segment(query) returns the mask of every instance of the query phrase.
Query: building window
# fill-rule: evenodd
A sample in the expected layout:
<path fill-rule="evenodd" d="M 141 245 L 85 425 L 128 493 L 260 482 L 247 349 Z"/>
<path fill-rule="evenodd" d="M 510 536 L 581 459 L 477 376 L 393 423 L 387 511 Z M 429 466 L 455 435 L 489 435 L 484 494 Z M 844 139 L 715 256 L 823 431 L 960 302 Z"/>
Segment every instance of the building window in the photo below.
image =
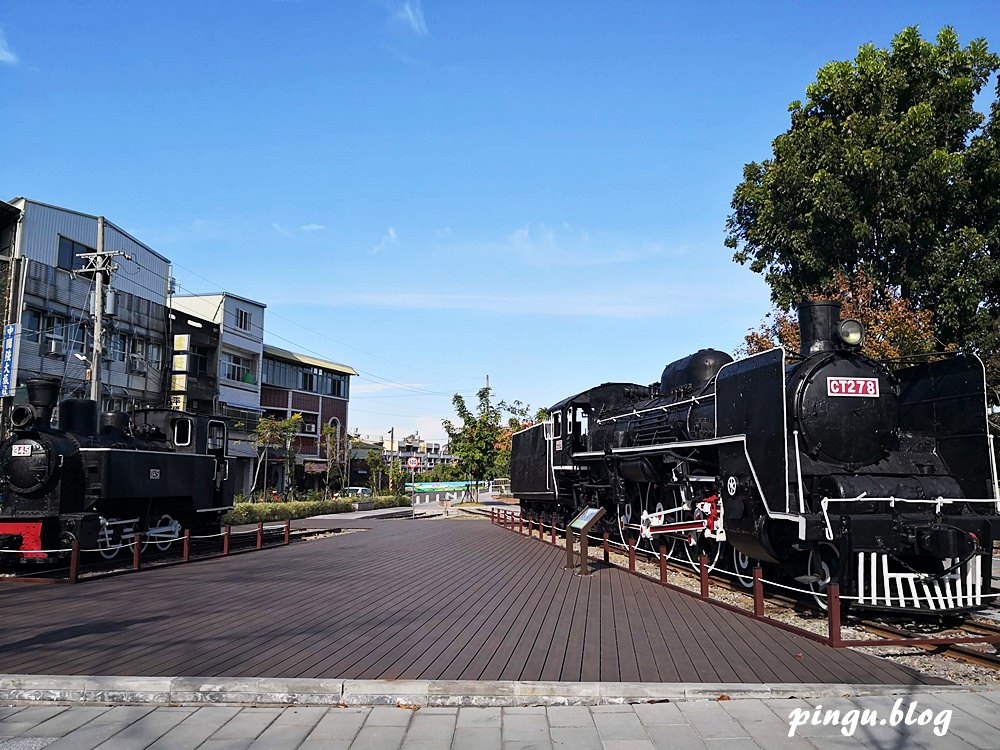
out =
<path fill-rule="evenodd" d="M 82 253 L 95 252 L 90 248 L 68 238 L 60 236 L 58 240 L 58 250 L 57 267 L 67 270 L 73 271 L 81 269 L 86 265 L 86 260 L 77 256 Z"/>
<path fill-rule="evenodd" d="M 150 342 L 147 346 L 147 357 L 148 365 L 152 368 L 159 370 L 162 364 L 162 346 L 158 343 Z"/>
<path fill-rule="evenodd" d="M 254 361 L 250 358 L 225 352 L 222 355 L 222 370 L 221 374 L 223 378 L 232 381 L 252 384 L 256 383 Z"/>
<path fill-rule="evenodd" d="M 249 332 L 252 328 L 252 312 L 237 308 L 236 315 L 237 327 L 242 330 Z"/>
<path fill-rule="evenodd" d="M 42 324 L 40 316 L 37 311 L 30 309 L 23 309 L 21 317 L 21 341 L 39 342 L 39 332 Z"/>
<path fill-rule="evenodd" d="M 128 350 L 128 344 L 126 335 L 120 333 L 112 335 L 111 344 L 111 348 L 112 360 L 120 362 L 124 362 L 126 358 L 126 354 Z"/>
<path fill-rule="evenodd" d="M 47 315 L 42 317 L 41 330 L 47 337 L 60 340 L 64 340 L 65 326 L 65 322 L 63 318 L 56 316 Z"/>
<path fill-rule="evenodd" d="M 188 372 L 192 375 L 208 374 L 209 370 L 208 364 L 209 360 L 209 349 L 205 347 L 191 345 L 189 356 Z"/>

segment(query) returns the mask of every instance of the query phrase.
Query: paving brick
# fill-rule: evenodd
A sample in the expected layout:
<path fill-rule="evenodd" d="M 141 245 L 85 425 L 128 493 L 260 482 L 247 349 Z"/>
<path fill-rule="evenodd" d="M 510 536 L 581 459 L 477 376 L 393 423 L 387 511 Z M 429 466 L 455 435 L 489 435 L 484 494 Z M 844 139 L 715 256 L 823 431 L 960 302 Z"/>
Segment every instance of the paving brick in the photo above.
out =
<path fill-rule="evenodd" d="M 657 750 L 651 740 L 646 739 L 640 740 L 616 740 L 604 741 L 604 750 Z"/>
<path fill-rule="evenodd" d="M 275 721 L 275 724 L 282 725 L 302 725 L 312 727 L 316 725 L 323 717 L 327 713 L 329 709 L 325 707 L 304 707 L 285 708 Z"/>
<path fill-rule="evenodd" d="M 637 704 L 633 706 L 634 711 L 642 723 L 647 726 L 662 724 L 671 724 L 688 723 L 676 704 L 668 703 L 658 703 L 656 704 Z"/>
<path fill-rule="evenodd" d="M 216 740 L 244 739 L 253 741 L 269 726 L 273 723 L 280 711 L 276 709 L 243 709 L 235 715 L 225 724 L 214 732 L 209 739 Z"/>
<path fill-rule="evenodd" d="M 93 719 L 93 723 L 98 724 L 118 724 L 127 726 L 139 720 L 155 710 L 155 706 L 114 706 L 105 711 L 102 715 Z"/>
<path fill-rule="evenodd" d="M 17 736 L 50 719 L 66 711 L 67 706 L 28 706 L 10 717 L 5 719 L 0 719 L 0 736 Z"/>
<path fill-rule="evenodd" d="M 153 711 L 127 726 L 104 742 L 97 746 L 96 750 L 136 750 L 152 744 L 184 719 L 186 715 L 167 712 Z"/>
<path fill-rule="evenodd" d="M 594 722 L 590 709 L 586 706 L 554 706 L 547 709 L 548 722 L 550 727 L 594 727 Z"/>
<path fill-rule="evenodd" d="M 760 699 L 742 699 L 738 700 L 718 702 L 720 706 L 735 720 L 742 724 L 751 723 L 762 723 L 779 724 L 787 727 L 787 717 L 780 717 L 768 707 L 768 703 Z"/>
<path fill-rule="evenodd" d="M 464 727 L 471 728 L 483 727 L 500 728 L 502 719 L 502 709 L 498 707 L 462 707 L 459 711 L 456 725 L 459 729 Z"/>
<path fill-rule="evenodd" d="M 351 750 L 397 750 L 401 744 L 405 731 L 405 726 L 382 725 L 384 726 L 374 725 L 370 726 L 366 724 L 360 731 L 351 746 Z"/>
<path fill-rule="evenodd" d="M 545 739 L 535 740 L 521 739 L 519 740 L 505 740 L 502 746 L 502 750 L 555 750 L 549 740 Z"/>
<path fill-rule="evenodd" d="M 450 744 L 456 725 L 456 715 L 424 714 L 420 712 L 412 717 L 406 733 L 406 742 L 415 741 L 437 741 L 439 745 Z"/>
<path fill-rule="evenodd" d="M 198 750 L 247 750 L 253 740 L 246 739 L 229 738 L 227 739 L 208 739 Z"/>
<path fill-rule="evenodd" d="M 321 739 L 309 737 L 296 749 L 299 750 L 349 750 L 352 740 L 350 739 L 331 739 L 329 738 Z"/>
<path fill-rule="evenodd" d="M 199 708 L 190 715 L 184 721 L 185 724 L 203 724 L 220 728 L 236 715 L 240 712 L 240 708 L 235 706 L 205 706 Z"/>
<path fill-rule="evenodd" d="M 602 750 L 606 743 L 602 743 L 601 737 L 595 726 L 573 727 L 557 727 L 550 728 L 550 736 L 555 750 Z"/>
<path fill-rule="evenodd" d="M 501 730 L 498 722 L 497 726 L 457 726 L 452 743 L 452 750 L 500 750 L 502 746 L 501 739 Z"/>
<path fill-rule="evenodd" d="M 634 711 L 631 710 L 627 713 L 599 713 L 592 716 L 602 739 L 605 743 L 616 740 L 649 740 L 646 729 Z"/>
<path fill-rule="evenodd" d="M 684 725 L 655 725 L 647 728 L 648 734 L 657 750 L 704 750 L 708 747 L 692 726 Z"/>
<path fill-rule="evenodd" d="M 365 722 L 365 727 L 388 726 L 400 726 L 404 727 L 408 725 L 413 713 L 412 709 L 407 709 L 383 706 L 375 706 L 371 710 Z"/>
<path fill-rule="evenodd" d="M 276 720 L 262 732 L 250 746 L 251 750 L 274 750 L 278 748 L 296 748 L 308 735 L 312 729 L 312 725 L 290 724 L 281 724 Z"/>
<path fill-rule="evenodd" d="M 56 750 L 91 750 L 98 745 L 123 729 L 123 725 L 108 723 L 89 722 L 89 723 L 59 739 L 47 747 Z"/>
<path fill-rule="evenodd" d="M 353 740 L 363 725 L 368 715 L 368 709 L 345 709 L 335 708 L 328 711 L 313 728 L 308 736 L 307 741 L 320 740 Z"/>
<path fill-rule="evenodd" d="M 523 707 L 504 707 L 502 712 L 506 715 L 519 715 L 542 714 L 546 714 L 546 708 L 543 706 L 525 706 Z"/>
<path fill-rule="evenodd" d="M 195 750 L 211 736 L 216 727 L 210 724 L 189 724 L 182 722 L 165 733 L 149 747 L 149 750 Z"/>
<path fill-rule="evenodd" d="M 61 737 L 75 730 L 100 716 L 108 710 L 104 707 L 74 706 L 19 734 L 25 737 Z M 0 724 L 0 734 L 2 734 L 2 724 Z"/>
<path fill-rule="evenodd" d="M 546 714 L 509 714 L 505 709 L 502 726 L 502 738 L 505 745 L 509 741 L 519 741 L 549 742 L 549 729 Z"/>
<path fill-rule="evenodd" d="M 591 706 L 591 710 L 594 714 L 615 713 L 629 713 L 633 712 L 632 706 L 628 704 L 602 704 L 602 705 Z"/>

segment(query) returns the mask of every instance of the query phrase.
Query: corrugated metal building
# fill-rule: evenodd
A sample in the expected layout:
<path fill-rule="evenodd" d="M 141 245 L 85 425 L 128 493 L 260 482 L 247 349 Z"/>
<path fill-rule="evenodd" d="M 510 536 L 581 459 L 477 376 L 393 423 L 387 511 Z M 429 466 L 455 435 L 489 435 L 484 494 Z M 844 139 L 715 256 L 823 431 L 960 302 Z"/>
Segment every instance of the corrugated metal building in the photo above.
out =
<path fill-rule="evenodd" d="M 18 197 L 9 203 L 19 213 L 14 228 L 10 250 L 5 301 L 7 322 L 21 324 L 17 383 L 39 374 L 56 376 L 64 380 L 61 397 L 90 395 L 86 372 L 92 367 L 101 367 L 102 408 L 128 409 L 144 405 L 163 405 L 166 372 L 168 295 L 171 276 L 171 262 L 109 221 L 105 221 L 104 250 L 124 252 L 129 258 L 119 256 L 105 304 L 105 335 L 102 362 L 91 363 L 93 347 L 93 280 L 74 274 L 86 264 L 79 254 L 97 250 L 98 217 Z"/>

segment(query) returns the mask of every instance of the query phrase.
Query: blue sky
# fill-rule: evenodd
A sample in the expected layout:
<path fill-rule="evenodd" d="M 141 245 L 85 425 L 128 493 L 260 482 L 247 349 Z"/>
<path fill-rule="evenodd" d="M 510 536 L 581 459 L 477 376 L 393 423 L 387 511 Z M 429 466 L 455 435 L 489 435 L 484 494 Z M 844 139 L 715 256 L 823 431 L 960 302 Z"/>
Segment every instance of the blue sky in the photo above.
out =
<path fill-rule="evenodd" d="M 653 382 L 665 363 L 707 346 L 732 351 L 770 308 L 761 278 L 733 262 L 723 243 L 725 218 L 744 163 L 769 157 L 771 140 L 788 126 L 787 107 L 830 59 L 851 59 L 864 41 L 884 46 L 906 25 L 919 24 L 925 38 L 952 24 L 964 42 L 983 35 L 1000 50 L 1000 7 L 994 2 L 531 2 L 477 3 L 430 0 L 316 0 L 144 3 L 47 1 L 0 5 L 1 197 L 20 196 L 105 216 L 172 260 L 183 292 L 228 291 L 265 302 L 267 342 L 350 364 L 363 374 L 353 381 L 350 424 L 367 434 L 412 433 L 438 439 L 456 391 L 471 399 L 488 376 L 498 397 L 542 407 L 603 381 Z"/>

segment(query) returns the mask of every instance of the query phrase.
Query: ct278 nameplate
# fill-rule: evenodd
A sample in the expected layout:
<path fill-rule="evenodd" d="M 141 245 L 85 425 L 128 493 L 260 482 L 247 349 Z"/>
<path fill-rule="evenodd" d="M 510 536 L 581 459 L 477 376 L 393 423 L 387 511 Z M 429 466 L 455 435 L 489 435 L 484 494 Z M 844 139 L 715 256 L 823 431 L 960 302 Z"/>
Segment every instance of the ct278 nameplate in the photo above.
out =
<path fill-rule="evenodd" d="M 876 398 L 880 396 L 878 378 L 832 377 L 827 377 L 827 395 L 831 397 L 861 397 Z"/>

